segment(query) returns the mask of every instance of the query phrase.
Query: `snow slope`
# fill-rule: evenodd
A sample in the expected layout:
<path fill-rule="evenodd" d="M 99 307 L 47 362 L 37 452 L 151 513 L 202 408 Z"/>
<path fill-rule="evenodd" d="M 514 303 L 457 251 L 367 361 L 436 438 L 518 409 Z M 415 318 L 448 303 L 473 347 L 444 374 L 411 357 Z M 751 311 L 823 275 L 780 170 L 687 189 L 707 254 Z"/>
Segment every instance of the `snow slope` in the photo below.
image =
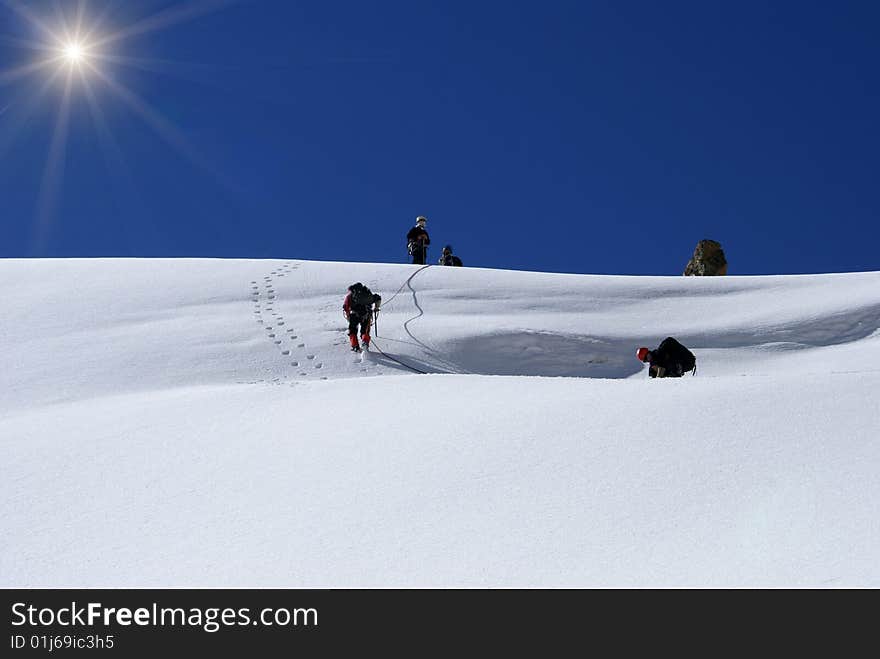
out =
<path fill-rule="evenodd" d="M 880 586 L 880 273 L 716 278 L 589 276 L 380 264 L 292 261 L 144 260 L 0 260 L 0 290 L 6 311 L 0 318 L 0 586 L 329 586 Z M 364 362 L 348 350 L 340 304 L 347 285 L 364 281 L 385 299 L 374 351 Z M 633 353 L 638 345 L 654 346 L 667 335 L 677 336 L 698 355 L 698 377 L 649 381 Z M 428 373 L 420 376 L 387 356 Z"/>

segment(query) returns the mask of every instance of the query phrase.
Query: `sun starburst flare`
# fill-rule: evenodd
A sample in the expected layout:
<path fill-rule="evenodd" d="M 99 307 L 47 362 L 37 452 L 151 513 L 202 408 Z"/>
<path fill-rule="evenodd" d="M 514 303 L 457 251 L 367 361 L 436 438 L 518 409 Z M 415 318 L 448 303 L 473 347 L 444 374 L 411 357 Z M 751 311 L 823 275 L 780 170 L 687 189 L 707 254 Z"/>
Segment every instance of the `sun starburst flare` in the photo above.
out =
<path fill-rule="evenodd" d="M 29 40 L 17 35 L 0 35 L 3 42 L 38 54 L 0 72 L 0 88 L 32 78 L 43 78 L 27 99 L 14 99 L 0 109 L 0 114 L 6 114 L 10 107 L 21 108 L 15 118 L 5 117 L 0 127 L 0 157 L 19 134 L 19 129 L 44 105 L 40 102 L 50 89 L 61 87 L 60 96 L 49 150 L 44 167 L 34 227 L 34 253 L 42 251 L 49 236 L 56 194 L 63 176 L 67 137 L 70 130 L 71 107 L 78 92 L 86 99 L 100 141 L 112 140 L 111 132 L 98 105 L 98 98 L 89 81 L 99 82 L 111 95 L 120 100 L 167 144 L 197 166 L 216 174 L 169 120 L 123 84 L 109 69 L 120 66 L 144 69 L 144 59 L 124 57 L 116 51 L 126 40 L 196 18 L 234 3 L 239 0 L 189 0 L 110 31 L 101 28 L 113 5 L 106 2 L 103 11 L 92 17 L 87 16 L 85 0 L 55 5 L 55 17 L 43 17 L 22 0 L 0 0 L 0 14 L 4 7 L 17 15 L 34 30 L 35 36 Z"/>

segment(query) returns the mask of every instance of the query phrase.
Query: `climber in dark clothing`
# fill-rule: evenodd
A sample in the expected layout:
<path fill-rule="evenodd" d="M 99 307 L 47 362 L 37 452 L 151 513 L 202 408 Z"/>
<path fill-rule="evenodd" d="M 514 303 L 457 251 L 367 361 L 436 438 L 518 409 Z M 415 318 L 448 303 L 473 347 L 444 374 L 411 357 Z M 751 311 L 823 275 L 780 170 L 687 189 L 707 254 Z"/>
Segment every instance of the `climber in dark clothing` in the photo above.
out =
<path fill-rule="evenodd" d="M 413 259 L 412 263 L 422 265 L 426 263 L 427 246 L 430 244 L 430 239 L 425 227 L 427 220 L 423 215 L 416 218 L 416 225 L 410 229 L 407 235 L 407 241 L 408 251 Z"/>
<path fill-rule="evenodd" d="M 652 378 L 681 377 L 687 372 L 692 371 L 696 374 L 696 359 L 692 352 L 672 337 L 666 337 L 655 350 L 650 350 L 646 347 L 640 347 L 637 351 L 636 355 L 639 360 L 649 364 L 648 375 Z"/>
<path fill-rule="evenodd" d="M 440 265 L 449 266 L 456 266 L 461 267 L 463 264 L 460 258 L 452 253 L 452 248 L 450 245 L 446 245 L 443 249 L 439 262 Z"/>
<path fill-rule="evenodd" d="M 373 314 L 379 312 L 381 301 L 381 296 L 372 293 L 369 288 L 358 282 L 349 287 L 343 305 L 344 314 L 349 323 L 349 334 L 351 349 L 356 352 L 360 352 L 361 347 L 358 341 L 358 327 L 360 324 L 361 336 L 364 349 L 368 349 L 370 344 L 370 332 Z"/>

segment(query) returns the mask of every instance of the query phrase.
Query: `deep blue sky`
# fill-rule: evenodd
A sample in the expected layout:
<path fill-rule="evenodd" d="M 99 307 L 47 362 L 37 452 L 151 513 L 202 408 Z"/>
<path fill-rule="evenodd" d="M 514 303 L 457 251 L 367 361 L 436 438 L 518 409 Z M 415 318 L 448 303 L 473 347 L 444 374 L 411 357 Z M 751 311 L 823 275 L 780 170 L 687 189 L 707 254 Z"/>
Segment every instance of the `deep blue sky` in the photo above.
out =
<path fill-rule="evenodd" d="M 63 90 L 58 83 L 33 105 L 27 102 L 49 74 L 0 81 L 0 256 L 200 256 L 406 262 L 404 235 L 418 213 L 428 216 L 434 262 L 443 243 L 452 243 L 466 265 L 578 273 L 680 274 L 699 238 L 719 239 L 728 255 L 731 275 L 880 270 L 874 238 L 880 210 L 880 95 L 878 91 L 880 2 L 699 2 L 403 0 L 335 1 L 246 0 L 211 13 L 121 40 L 107 51 L 140 61 L 138 67 L 104 63 L 102 67 L 167 121 L 187 144 L 166 140 L 96 77 L 91 79 L 105 130 L 99 132 L 80 84 L 74 84 L 63 175 L 59 176 L 54 206 L 40 224 L 41 185 Z M 40 35 L 0 2 L 0 70 L 27 64 L 39 53 L 17 43 Z M 111 32 L 181 2 L 89 0 L 88 16 L 106 13 L 104 33 Z M 74 14 L 76 0 L 27 3 L 54 25 L 57 5 Z"/>

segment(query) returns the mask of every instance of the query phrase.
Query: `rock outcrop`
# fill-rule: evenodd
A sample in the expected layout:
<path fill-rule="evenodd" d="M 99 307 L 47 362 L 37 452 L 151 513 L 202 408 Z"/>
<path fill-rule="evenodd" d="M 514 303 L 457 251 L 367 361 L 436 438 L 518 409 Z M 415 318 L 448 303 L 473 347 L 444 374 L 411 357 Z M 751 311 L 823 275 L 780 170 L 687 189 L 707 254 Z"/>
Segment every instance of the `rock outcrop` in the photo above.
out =
<path fill-rule="evenodd" d="M 720 243 L 714 240 L 704 239 L 697 244 L 692 257 L 687 264 L 683 274 L 685 276 L 719 276 L 727 274 L 727 261 Z"/>

